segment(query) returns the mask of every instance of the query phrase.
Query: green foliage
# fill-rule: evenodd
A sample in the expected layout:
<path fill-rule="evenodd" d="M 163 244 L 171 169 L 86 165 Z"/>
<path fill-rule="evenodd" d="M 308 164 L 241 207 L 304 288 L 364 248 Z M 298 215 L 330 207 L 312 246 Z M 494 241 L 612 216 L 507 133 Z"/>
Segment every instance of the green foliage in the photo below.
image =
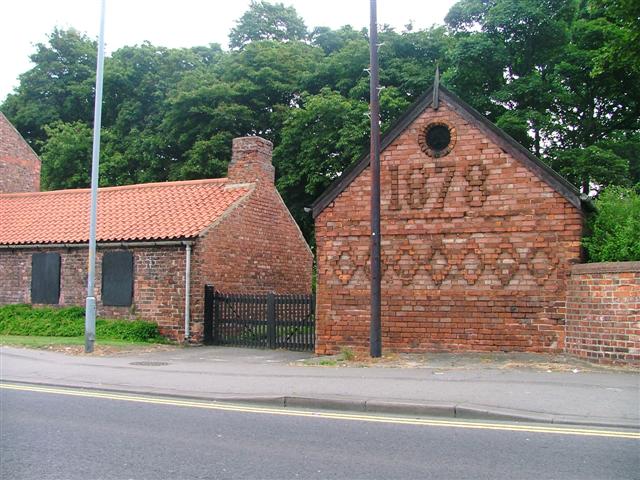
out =
<path fill-rule="evenodd" d="M 551 109 L 558 125 L 555 129 L 553 143 L 549 156 L 553 167 L 568 175 L 581 187 L 583 193 L 589 193 L 592 184 L 605 185 L 610 183 L 629 184 L 633 162 L 638 160 L 632 151 L 640 128 L 640 88 L 634 76 L 623 62 L 611 63 L 606 70 L 598 70 L 595 60 L 602 46 L 607 43 L 607 31 L 610 27 L 603 17 L 594 16 L 587 10 L 580 10 L 571 30 L 571 39 L 555 67 L 555 71 L 562 83 L 556 102 Z M 626 148 L 618 148 L 614 145 L 619 142 L 625 142 Z"/>
<path fill-rule="evenodd" d="M 100 319 L 96 321 L 96 336 L 99 338 L 114 339 L 139 342 L 161 342 L 166 340 L 159 334 L 157 324 L 150 322 L 139 320 L 131 321 L 111 320 Z"/>
<path fill-rule="evenodd" d="M 560 173 L 575 184 L 580 185 L 585 192 L 589 192 L 593 187 L 592 181 L 600 188 L 609 185 L 625 185 L 629 183 L 629 160 L 618 155 L 611 149 L 601 144 L 597 144 L 582 148 L 569 149 L 558 151 L 555 155 L 552 166 Z"/>
<path fill-rule="evenodd" d="M 29 305 L 5 305 L 0 308 L 0 334 L 48 336 L 78 336 L 84 334 L 84 310 L 79 307 L 57 308 L 44 307 L 35 309 Z"/>
<path fill-rule="evenodd" d="M 243 15 L 229 34 L 229 47 L 234 48 L 240 48 L 253 41 L 265 40 L 288 41 L 304 40 L 308 34 L 304 22 L 293 7 L 285 7 L 283 3 L 272 4 L 262 0 L 258 1 L 252 0 L 248 10 Z"/>
<path fill-rule="evenodd" d="M 346 361 L 351 361 L 355 359 L 355 354 L 353 350 L 351 348 L 347 347 L 342 347 L 340 350 L 340 356 L 341 360 Z"/>
<path fill-rule="evenodd" d="M 606 69 L 599 66 L 605 50 L 611 47 L 624 25 L 631 26 L 628 5 L 620 9 L 607 0 L 588 2 L 568 0 L 494 0 L 462 0 L 452 7 L 445 20 L 455 35 L 452 50 L 452 67 L 444 76 L 445 80 L 468 101 L 522 143 L 580 186 L 583 193 L 589 193 L 593 185 L 603 186 L 612 183 L 627 184 L 633 157 L 615 150 L 608 144 L 613 139 L 632 136 L 640 130 L 640 89 L 633 73 L 624 62 L 609 58 Z"/>
<path fill-rule="evenodd" d="M 304 211 L 333 180 L 366 151 L 368 140 L 369 50 L 367 29 L 316 27 L 310 34 L 293 7 L 254 0 L 230 34 L 231 51 L 224 51 L 216 44 L 174 50 L 146 43 L 118 49 L 105 59 L 104 100 L 100 182 L 101 186 L 224 176 L 231 156 L 231 138 L 258 134 L 274 142 L 277 186 L 307 238 L 313 243 L 312 218 Z M 452 7 L 443 26 L 397 32 L 387 26 L 380 30 L 381 108 L 383 127 L 389 126 L 431 83 L 438 63 L 444 84 L 587 193 L 612 185 L 630 185 L 640 181 L 640 73 L 638 3 L 631 0 L 461 0 Z M 95 42 L 74 30 L 54 29 L 46 43 L 36 45 L 33 68 L 21 76 L 19 86 L 0 107 L 42 157 L 42 186 L 47 189 L 87 186 L 89 182 L 95 53 Z"/>
<path fill-rule="evenodd" d="M 42 165 L 42 187 L 46 190 L 51 190 L 67 188 L 83 188 L 89 186 L 91 177 L 92 139 L 92 130 L 87 124 L 77 121 L 70 123 L 65 123 L 61 121 L 56 121 L 44 127 L 47 138 L 41 153 Z"/>
<path fill-rule="evenodd" d="M 96 43 L 74 29 L 63 30 L 56 27 L 49 36 L 48 44 L 36 43 L 36 52 L 29 57 L 35 66 L 20 76 L 20 83 L 15 93 L 8 95 L 1 109 L 39 154 L 40 141 L 45 139 L 45 125 L 57 121 L 67 122 L 80 121 L 87 123 L 91 122 L 93 117 L 93 89 L 95 85 Z"/>
<path fill-rule="evenodd" d="M 638 46 L 640 42 L 640 3 L 635 0 L 590 0 L 588 4 L 593 15 L 601 18 L 605 21 L 606 41 L 600 45 L 594 61 L 594 73 L 598 74 L 603 72 L 613 65 L 625 65 L 630 73 L 636 77 L 640 74 L 640 50 Z"/>
<path fill-rule="evenodd" d="M 595 201 L 596 213 L 589 221 L 591 234 L 582 241 L 588 253 L 589 261 L 595 262 L 616 261 L 640 261 L 640 184 L 635 189 L 616 186 L 609 187 L 602 191 Z"/>
<path fill-rule="evenodd" d="M 58 308 L 46 307 L 34 308 L 29 305 L 5 305 L 0 308 L 0 334 L 7 335 L 47 336 L 64 337 L 76 337 L 84 334 L 85 312 L 81 307 L 70 307 Z M 97 319 L 96 324 L 96 336 L 100 338 L 129 341 L 144 342 L 162 342 L 167 341 L 159 334 L 157 324 L 138 320 L 132 321 Z"/>
<path fill-rule="evenodd" d="M 404 32 L 400 34 L 388 29 L 380 32 L 380 40 L 384 44 L 379 48 L 380 64 L 380 82 L 387 88 L 394 87 L 405 96 L 405 100 L 409 101 L 419 96 L 432 85 L 436 65 L 440 66 L 440 71 L 445 71 L 450 68 L 450 58 L 448 51 L 451 47 L 451 40 L 444 27 L 440 26 L 418 31 Z M 394 121 L 394 117 L 386 120 Z M 367 75 L 366 81 L 370 80 Z"/>
<path fill-rule="evenodd" d="M 302 99 L 302 107 L 289 111 L 282 128 L 281 140 L 274 150 L 274 162 L 278 173 L 277 186 L 287 200 L 288 205 L 308 239 L 311 240 L 312 220 L 304 210 L 334 180 L 362 154 L 368 138 L 369 120 L 367 116 L 368 107 L 364 102 L 345 98 L 337 92 L 324 88 L 318 95 L 305 95 Z"/>
<path fill-rule="evenodd" d="M 362 31 L 356 31 L 349 24 L 341 27 L 337 30 L 333 30 L 327 27 L 316 27 L 309 35 L 312 44 L 320 47 L 326 55 L 342 50 L 346 42 L 353 40 L 357 40 L 361 38 L 366 38 L 367 33 L 366 29 Z"/>

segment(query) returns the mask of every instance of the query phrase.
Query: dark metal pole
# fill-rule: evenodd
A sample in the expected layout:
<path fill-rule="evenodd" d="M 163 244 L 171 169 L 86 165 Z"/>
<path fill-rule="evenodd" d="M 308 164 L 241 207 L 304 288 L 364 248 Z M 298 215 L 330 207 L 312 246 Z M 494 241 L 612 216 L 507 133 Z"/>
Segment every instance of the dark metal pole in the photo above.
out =
<path fill-rule="evenodd" d="M 380 231 L 380 131 L 378 61 L 377 10 L 376 0 L 370 0 L 370 114 L 371 118 L 370 161 L 371 185 L 371 308 L 370 331 L 370 357 L 381 357 L 381 261 L 380 248 L 381 244 Z"/>

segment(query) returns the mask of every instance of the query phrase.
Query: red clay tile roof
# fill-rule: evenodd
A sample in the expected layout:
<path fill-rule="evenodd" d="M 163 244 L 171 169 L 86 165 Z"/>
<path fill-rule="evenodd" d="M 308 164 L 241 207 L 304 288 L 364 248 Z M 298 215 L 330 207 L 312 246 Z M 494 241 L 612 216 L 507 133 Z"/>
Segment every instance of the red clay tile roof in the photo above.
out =
<path fill-rule="evenodd" d="M 143 184 L 118 187 L 99 188 L 98 196 L 97 242 L 165 240 L 195 237 L 223 215 L 222 214 L 251 190 L 251 185 L 232 185 L 225 178 L 219 179 Z M 87 243 L 89 235 L 90 199 L 90 189 L 78 189 L 43 192 L 4 194 L 0 195 L 0 245 L 59 243 Z"/>

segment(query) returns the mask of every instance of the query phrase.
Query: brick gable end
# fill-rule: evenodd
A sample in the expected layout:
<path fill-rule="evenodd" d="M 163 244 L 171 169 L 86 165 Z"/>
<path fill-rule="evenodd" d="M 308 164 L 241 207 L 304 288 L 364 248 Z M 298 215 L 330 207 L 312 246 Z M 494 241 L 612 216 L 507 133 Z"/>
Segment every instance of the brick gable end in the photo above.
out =
<path fill-rule="evenodd" d="M 0 111 L 0 193 L 32 192 L 40 190 L 40 177 L 41 163 L 39 158 L 19 133 Z"/>
<path fill-rule="evenodd" d="M 383 347 L 398 351 L 471 350 L 561 351 L 564 343 L 564 299 L 569 266 L 580 259 L 582 212 L 533 172 L 494 142 L 475 124 L 455 111 L 449 103 L 441 101 L 438 111 L 427 108 L 384 149 L 381 155 L 382 290 Z M 318 254 L 318 300 L 317 353 L 333 353 L 346 344 L 361 350 L 367 348 L 369 323 L 369 170 L 367 166 L 316 218 L 316 234 Z M 448 124 L 455 132 L 455 145 L 449 154 L 440 158 L 428 157 L 420 146 L 419 139 L 426 126 L 434 122 Z"/>

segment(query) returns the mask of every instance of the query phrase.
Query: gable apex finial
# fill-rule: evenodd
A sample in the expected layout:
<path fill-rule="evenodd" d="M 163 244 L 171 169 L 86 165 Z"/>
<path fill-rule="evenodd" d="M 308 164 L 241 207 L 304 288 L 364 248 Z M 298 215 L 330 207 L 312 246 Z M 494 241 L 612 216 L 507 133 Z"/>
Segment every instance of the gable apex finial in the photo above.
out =
<path fill-rule="evenodd" d="M 433 93 L 432 106 L 434 110 L 438 110 L 439 106 L 439 85 L 440 81 L 439 66 L 440 65 L 436 64 L 436 69 L 434 78 Z"/>

